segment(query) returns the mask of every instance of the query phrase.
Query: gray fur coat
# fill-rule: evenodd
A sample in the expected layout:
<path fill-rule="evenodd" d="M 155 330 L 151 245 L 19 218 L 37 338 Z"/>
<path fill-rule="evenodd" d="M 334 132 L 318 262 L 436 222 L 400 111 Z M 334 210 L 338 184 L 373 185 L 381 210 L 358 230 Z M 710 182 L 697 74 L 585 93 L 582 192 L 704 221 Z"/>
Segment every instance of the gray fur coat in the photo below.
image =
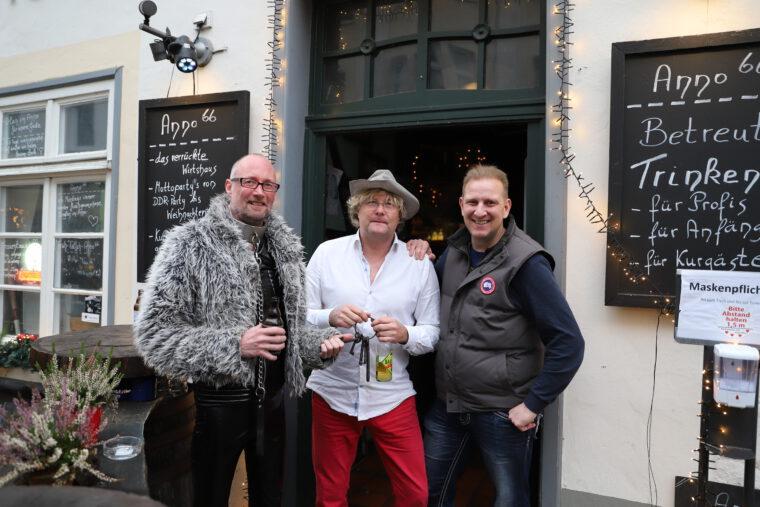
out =
<path fill-rule="evenodd" d="M 213 198 L 205 216 L 174 228 L 165 237 L 149 273 L 147 287 L 142 299 L 141 312 L 135 325 L 135 344 L 145 363 L 162 375 L 180 378 L 189 378 L 219 386 L 234 383 L 255 386 L 255 360 L 241 357 L 239 349 L 240 338 L 244 331 L 257 324 L 257 287 L 260 283 L 259 266 L 249 244 L 243 237 L 229 210 L 229 196 L 222 194 Z M 303 248 L 299 238 L 276 213 L 272 213 L 267 223 L 266 234 L 283 288 L 285 315 L 289 330 L 286 360 L 286 382 L 294 394 L 302 394 L 305 383 L 303 367 L 320 368 L 324 365 L 319 356 L 319 346 L 322 340 L 335 332 L 329 329 L 315 329 L 305 323 L 305 312 Z"/>

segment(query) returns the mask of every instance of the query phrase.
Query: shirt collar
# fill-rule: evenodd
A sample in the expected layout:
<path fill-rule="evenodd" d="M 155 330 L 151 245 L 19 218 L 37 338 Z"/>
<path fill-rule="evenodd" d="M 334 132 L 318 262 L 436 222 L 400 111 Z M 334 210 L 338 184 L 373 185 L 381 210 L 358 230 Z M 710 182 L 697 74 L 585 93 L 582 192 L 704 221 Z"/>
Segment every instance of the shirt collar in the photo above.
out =
<path fill-rule="evenodd" d="M 356 251 L 361 251 L 361 241 L 358 228 L 353 237 L 352 245 Z M 398 237 L 396 233 L 394 233 L 394 239 L 389 252 L 393 251 L 401 245 L 402 241 Z"/>

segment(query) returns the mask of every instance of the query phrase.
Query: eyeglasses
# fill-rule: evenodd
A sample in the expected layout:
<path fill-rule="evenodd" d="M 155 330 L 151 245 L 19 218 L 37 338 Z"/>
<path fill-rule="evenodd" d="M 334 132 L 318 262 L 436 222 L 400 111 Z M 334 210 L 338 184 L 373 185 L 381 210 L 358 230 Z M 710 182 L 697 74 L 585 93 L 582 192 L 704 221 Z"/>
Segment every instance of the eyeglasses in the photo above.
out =
<path fill-rule="evenodd" d="M 266 192 L 273 193 L 277 191 L 280 187 L 278 183 L 266 181 L 267 182 L 260 182 L 253 178 L 230 178 L 230 181 L 236 181 L 243 187 L 255 190 L 258 186 L 261 186 L 263 191 Z"/>
<path fill-rule="evenodd" d="M 373 211 L 378 209 L 378 208 L 382 207 L 389 210 L 399 207 L 391 202 L 380 202 L 372 200 L 365 203 L 368 208 Z"/>

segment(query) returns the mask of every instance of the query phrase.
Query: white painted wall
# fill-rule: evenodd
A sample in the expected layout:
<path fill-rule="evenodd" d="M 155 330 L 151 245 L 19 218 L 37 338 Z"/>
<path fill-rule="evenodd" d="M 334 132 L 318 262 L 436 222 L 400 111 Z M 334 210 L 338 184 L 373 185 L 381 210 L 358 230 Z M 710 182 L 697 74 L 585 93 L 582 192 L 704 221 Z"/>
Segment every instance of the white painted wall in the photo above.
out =
<path fill-rule="evenodd" d="M 584 204 L 577 197 L 575 182 L 567 182 L 567 295 L 587 341 L 585 362 L 565 395 L 563 421 L 562 488 L 649 503 L 649 493 L 645 431 L 651 395 L 657 311 L 604 306 L 606 238 L 585 220 Z M 573 36 L 572 106 L 571 144 L 577 156 L 573 166 L 597 186 L 595 201 L 604 212 L 607 208 L 611 43 L 746 29 L 760 27 L 760 13 L 756 0 L 581 0 L 577 0 L 572 16 L 575 23 Z M 658 493 L 658 505 L 674 505 L 674 477 L 697 470 L 692 451 L 697 446 L 702 347 L 674 343 L 672 322 L 662 319 L 659 335 L 659 354 L 652 434 L 652 461 Z M 710 480 L 741 484 L 743 462 L 719 458 Z M 547 102 L 555 101 L 557 85 L 550 75 L 547 84 Z M 562 177 L 557 167 L 553 177 Z M 548 40 L 549 55 L 554 44 Z"/>
<path fill-rule="evenodd" d="M 2 25 L 0 32 L 0 57 L 8 57 L 91 41 L 136 29 L 142 18 L 137 9 L 138 0 L 79 0 L 75 1 L 45 0 L 5 0 L 0 3 L 0 21 Z"/>
<path fill-rule="evenodd" d="M 156 38 L 137 29 L 143 18 L 137 8 L 138 0 L 78 0 L 74 3 L 54 0 L 7 0 L 0 3 L 0 19 L 4 28 L 0 31 L 0 59 L 4 64 L 0 71 L 0 86 L 26 83 L 122 65 L 127 61 L 124 71 L 125 92 L 122 104 L 122 157 L 118 207 L 116 303 L 116 323 L 131 322 L 135 291 L 136 269 L 137 162 L 136 157 L 138 100 L 189 95 L 193 94 L 193 77 L 178 72 L 168 61 L 154 62 L 148 44 Z M 168 26 L 174 35 L 195 35 L 193 20 L 196 14 L 211 11 L 212 27 L 203 31 L 201 35 L 210 39 L 217 49 L 227 47 L 226 51 L 215 55 L 209 65 L 195 72 L 195 93 L 200 94 L 244 90 L 251 92 L 250 137 L 250 152 L 262 152 L 265 117 L 267 43 L 273 36 L 267 25 L 267 15 L 272 11 L 266 1 L 243 2 L 232 0 L 157 0 L 158 12 L 151 20 L 151 25 L 162 30 Z M 304 97 L 294 96 L 290 114 L 297 133 L 291 165 L 299 176 L 302 164 L 303 118 L 308 80 L 296 87 Z M 300 219 L 300 188 L 279 196 L 277 205 L 281 208 L 292 200 Z M 308 43 L 308 33 L 294 33 L 293 38 L 305 52 Z M 303 55 L 293 51 L 293 58 L 301 65 L 304 60 Z M 300 28 L 308 27 L 308 22 L 296 16 Z"/>

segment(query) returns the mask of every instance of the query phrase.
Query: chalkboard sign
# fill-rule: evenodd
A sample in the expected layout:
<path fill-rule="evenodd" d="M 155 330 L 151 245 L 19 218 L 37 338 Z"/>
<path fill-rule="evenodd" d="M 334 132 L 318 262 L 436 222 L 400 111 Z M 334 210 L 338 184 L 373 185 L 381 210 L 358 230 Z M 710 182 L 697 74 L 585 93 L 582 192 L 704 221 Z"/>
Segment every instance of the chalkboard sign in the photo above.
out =
<path fill-rule="evenodd" d="M 59 252 L 56 277 L 57 285 L 62 288 L 93 290 L 102 290 L 103 240 L 98 238 L 86 239 L 65 238 L 58 240 L 58 247 Z"/>
<path fill-rule="evenodd" d="M 608 243 L 628 256 L 623 265 L 610 255 L 607 259 L 606 284 L 606 302 L 611 305 L 632 306 L 657 306 L 651 294 L 675 295 L 676 269 L 760 270 L 760 30 L 612 44 L 612 73 L 610 169 Z M 633 278 L 622 269 L 630 260 L 635 263 Z"/>
<path fill-rule="evenodd" d="M 204 215 L 212 196 L 224 191 L 224 183 L 234 162 L 248 153 L 249 91 L 239 91 L 177 98 L 140 101 L 139 127 L 138 254 L 138 280 L 143 282 L 165 233 L 172 227 Z"/>
<path fill-rule="evenodd" d="M 44 156 L 45 140 L 45 109 L 8 112 L 3 114 L 2 131 L 2 158 L 15 158 Z"/>
<path fill-rule="evenodd" d="M 105 183 L 101 181 L 92 182 L 82 182 L 59 185 L 57 195 L 57 212 L 56 216 L 58 221 L 57 232 L 103 232 Z"/>

